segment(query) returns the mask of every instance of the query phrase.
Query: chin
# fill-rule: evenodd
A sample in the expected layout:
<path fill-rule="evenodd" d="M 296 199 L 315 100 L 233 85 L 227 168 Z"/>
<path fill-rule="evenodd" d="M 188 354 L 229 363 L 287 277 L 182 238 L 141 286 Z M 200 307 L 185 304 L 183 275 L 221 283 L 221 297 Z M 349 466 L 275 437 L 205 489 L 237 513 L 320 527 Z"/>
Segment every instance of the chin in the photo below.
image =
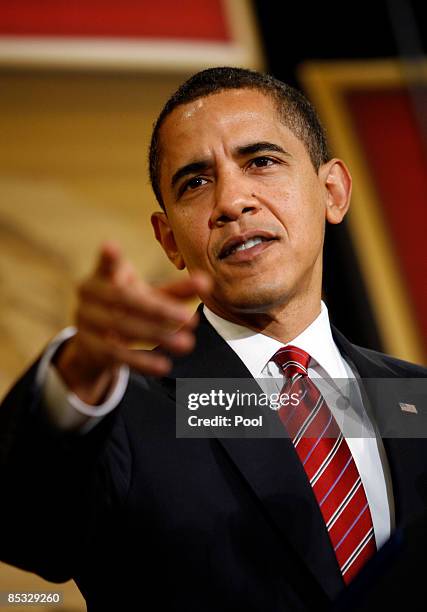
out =
<path fill-rule="evenodd" d="M 235 312 L 258 313 L 265 313 L 286 303 L 289 299 L 289 292 L 282 287 L 278 287 L 275 285 L 261 286 L 255 287 L 248 282 L 248 288 L 241 292 L 232 291 L 225 296 L 225 300 L 232 308 Z"/>

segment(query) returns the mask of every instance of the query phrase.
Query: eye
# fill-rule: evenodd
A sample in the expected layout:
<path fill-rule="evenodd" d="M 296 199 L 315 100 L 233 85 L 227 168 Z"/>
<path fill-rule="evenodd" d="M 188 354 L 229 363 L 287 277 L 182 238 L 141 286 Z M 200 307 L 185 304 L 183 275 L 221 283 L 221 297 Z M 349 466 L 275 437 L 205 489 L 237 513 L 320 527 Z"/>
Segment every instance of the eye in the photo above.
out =
<path fill-rule="evenodd" d="M 261 156 L 251 160 L 250 165 L 252 165 L 258 168 L 267 167 L 273 165 L 277 163 L 277 161 L 271 157 Z"/>
<path fill-rule="evenodd" d="M 204 180 L 206 183 L 206 179 L 204 179 L 201 177 L 194 177 L 188 181 L 185 187 L 190 189 L 194 189 L 198 187 L 202 186 Z"/>
<path fill-rule="evenodd" d="M 198 176 L 192 178 L 185 183 L 184 184 L 180 190 L 181 194 L 188 190 L 194 190 L 202 186 L 207 182 L 205 178 Z"/>

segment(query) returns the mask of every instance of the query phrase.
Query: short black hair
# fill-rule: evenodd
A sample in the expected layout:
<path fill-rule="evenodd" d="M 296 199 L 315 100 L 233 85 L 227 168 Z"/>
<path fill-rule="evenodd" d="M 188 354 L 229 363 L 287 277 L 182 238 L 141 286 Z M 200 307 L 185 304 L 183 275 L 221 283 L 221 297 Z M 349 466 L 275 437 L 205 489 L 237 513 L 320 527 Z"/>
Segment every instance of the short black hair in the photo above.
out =
<path fill-rule="evenodd" d="M 197 99 L 231 89 L 255 89 L 274 99 L 281 120 L 306 147 L 314 168 L 318 171 L 320 165 L 330 159 L 325 133 L 315 110 L 306 97 L 298 90 L 270 75 L 247 69 L 232 67 L 216 67 L 204 70 L 195 74 L 182 84 L 176 92 L 168 99 L 154 125 L 149 150 L 149 175 L 153 191 L 160 205 L 164 211 L 164 205 L 160 188 L 160 161 L 161 153 L 160 130 L 166 117 L 177 107 L 191 102 Z"/>

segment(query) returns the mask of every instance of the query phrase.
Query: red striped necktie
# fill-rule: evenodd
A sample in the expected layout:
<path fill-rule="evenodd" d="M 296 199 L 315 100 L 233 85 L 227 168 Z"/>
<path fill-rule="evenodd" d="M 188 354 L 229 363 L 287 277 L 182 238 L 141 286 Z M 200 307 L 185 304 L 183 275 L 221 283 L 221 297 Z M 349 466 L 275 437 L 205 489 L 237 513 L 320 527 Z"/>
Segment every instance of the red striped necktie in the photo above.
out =
<path fill-rule="evenodd" d="M 365 563 L 376 551 L 374 532 L 371 514 L 361 478 L 346 441 L 322 395 L 316 386 L 308 376 L 308 365 L 311 357 L 303 350 L 293 346 L 287 346 L 276 352 L 272 359 L 280 368 L 287 379 L 280 395 L 285 399 L 285 394 L 291 398 L 278 412 L 281 420 L 286 428 L 304 468 L 324 519 L 333 548 L 344 580 L 347 584 L 351 581 Z M 299 397 L 298 401 L 291 399 Z"/>

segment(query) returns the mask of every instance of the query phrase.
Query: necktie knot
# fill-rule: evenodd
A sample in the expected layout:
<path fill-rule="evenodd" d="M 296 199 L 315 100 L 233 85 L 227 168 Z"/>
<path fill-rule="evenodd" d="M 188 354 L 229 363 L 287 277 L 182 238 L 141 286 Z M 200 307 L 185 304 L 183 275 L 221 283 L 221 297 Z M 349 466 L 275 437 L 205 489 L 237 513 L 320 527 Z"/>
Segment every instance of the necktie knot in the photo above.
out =
<path fill-rule="evenodd" d="M 305 376 L 308 374 L 308 367 L 310 359 L 310 355 L 305 351 L 297 347 L 290 345 L 279 349 L 272 358 L 272 362 L 273 360 L 287 378 L 291 378 L 297 374 L 301 374 Z"/>

